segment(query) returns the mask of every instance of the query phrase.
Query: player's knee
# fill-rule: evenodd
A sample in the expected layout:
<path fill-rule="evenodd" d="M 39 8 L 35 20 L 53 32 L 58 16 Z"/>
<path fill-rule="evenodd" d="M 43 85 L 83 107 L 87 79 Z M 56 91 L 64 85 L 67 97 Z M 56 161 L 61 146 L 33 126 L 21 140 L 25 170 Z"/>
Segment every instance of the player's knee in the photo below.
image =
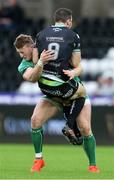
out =
<path fill-rule="evenodd" d="M 33 114 L 31 118 L 31 127 L 34 128 L 40 128 L 42 125 L 42 121 L 40 117 L 38 117 L 38 115 Z"/>
<path fill-rule="evenodd" d="M 91 133 L 91 128 L 88 126 L 82 125 L 84 126 L 80 127 L 80 131 L 83 136 L 89 136 Z"/>

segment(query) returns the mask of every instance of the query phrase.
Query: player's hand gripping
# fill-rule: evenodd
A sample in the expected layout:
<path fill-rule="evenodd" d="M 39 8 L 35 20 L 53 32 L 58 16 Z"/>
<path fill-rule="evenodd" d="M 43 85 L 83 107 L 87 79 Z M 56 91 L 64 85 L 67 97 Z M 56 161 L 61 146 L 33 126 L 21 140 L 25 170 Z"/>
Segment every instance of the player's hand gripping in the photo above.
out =
<path fill-rule="evenodd" d="M 74 69 L 72 70 L 63 70 L 64 74 L 68 76 L 70 80 L 74 78 L 76 75 L 75 76 L 76 73 Z"/>
<path fill-rule="evenodd" d="M 45 64 L 49 61 L 54 59 L 54 53 L 51 51 L 47 50 L 43 50 L 40 56 L 40 60 L 42 60 L 42 63 Z M 36 64 L 38 61 L 38 53 L 37 48 L 33 48 L 32 59 L 34 64 Z"/>
<path fill-rule="evenodd" d="M 40 56 L 41 61 L 42 59 L 43 64 L 46 64 L 48 61 L 53 60 L 54 56 L 54 53 L 51 51 L 47 50 L 43 50 Z"/>

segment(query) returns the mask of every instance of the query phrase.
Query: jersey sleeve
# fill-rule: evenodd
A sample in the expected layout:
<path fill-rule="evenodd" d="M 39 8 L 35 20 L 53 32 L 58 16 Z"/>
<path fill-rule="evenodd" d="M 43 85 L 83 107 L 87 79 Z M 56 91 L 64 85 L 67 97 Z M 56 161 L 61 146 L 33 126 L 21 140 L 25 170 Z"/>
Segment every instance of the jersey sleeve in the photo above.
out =
<path fill-rule="evenodd" d="M 23 75 L 26 69 L 30 67 L 32 67 L 33 69 L 34 65 L 32 62 L 25 61 L 27 60 L 23 60 L 19 66 L 18 67 L 18 72 L 22 75 Z"/>
<path fill-rule="evenodd" d="M 73 52 L 80 52 L 80 39 L 79 35 L 75 33 L 74 36 L 74 41 Z"/>

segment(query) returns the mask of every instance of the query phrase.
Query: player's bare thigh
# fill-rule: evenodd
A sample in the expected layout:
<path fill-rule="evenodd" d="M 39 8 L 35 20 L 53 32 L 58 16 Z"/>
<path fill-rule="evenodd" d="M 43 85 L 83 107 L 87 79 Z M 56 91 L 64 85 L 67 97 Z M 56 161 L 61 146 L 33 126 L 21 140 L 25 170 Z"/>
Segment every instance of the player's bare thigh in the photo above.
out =
<path fill-rule="evenodd" d="M 57 113 L 58 113 L 59 110 L 58 109 L 53 103 L 48 101 L 45 99 L 41 99 L 37 104 L 33 112 L 33 114 L 31 118 L 31 124 L 32 128 L 40 128 L 44 123 L 45 122 L 50 118 L 52 117 Z"/>
<path fill-rule="evenodd" d="M 79 115 L 77 119 L 78 126 L 80 130 L 82 135 L 87 136 L 91 134 L 91 104 L 89 103 L 87 104 L 85 104 Z"/>
<path fill-rule="evenodd" d="M 78 97 L 85 97 L 86 93 L 85 87 L 80 83 L 79 84 L 78 88 L 74 94 L 70 99 L 73 100 L 77 98 Z"/>

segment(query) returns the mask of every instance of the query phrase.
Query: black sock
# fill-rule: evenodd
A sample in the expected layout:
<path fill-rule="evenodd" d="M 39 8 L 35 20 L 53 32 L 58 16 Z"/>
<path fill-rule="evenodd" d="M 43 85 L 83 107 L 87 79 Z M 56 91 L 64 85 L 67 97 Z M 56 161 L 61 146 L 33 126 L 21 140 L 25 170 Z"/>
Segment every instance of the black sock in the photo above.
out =
<path fill-rule="evenodd" d="M 63 107 L 65 118 L 67 119 L 67 123 L 69 127 L 69 128 L 73 129 L 74 125 L 75 122 L 76 124 L 75 120 L 76 122 L 76 119 L 80 113 L 83 107 L 85 102 L 85 98 L 83 97 L 79 97 L 81 98 L 77 98 L 77 99 L 71 102 L 73 103 L 69 106 L 64 106 L 64 109 Z"/>

